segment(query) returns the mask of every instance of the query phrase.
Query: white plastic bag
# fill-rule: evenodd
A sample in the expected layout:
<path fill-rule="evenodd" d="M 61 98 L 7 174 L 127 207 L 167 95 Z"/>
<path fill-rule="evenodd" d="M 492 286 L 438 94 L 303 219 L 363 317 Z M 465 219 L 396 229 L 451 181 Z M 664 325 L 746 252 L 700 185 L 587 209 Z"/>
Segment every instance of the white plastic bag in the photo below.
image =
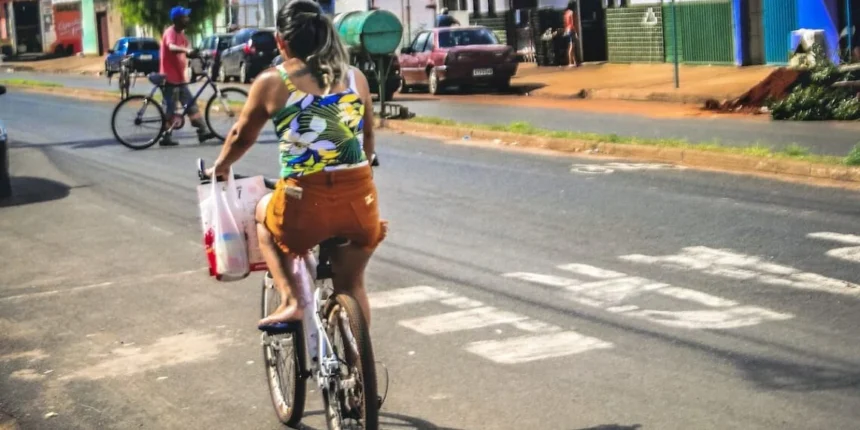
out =
<path fill-rule="evenodd" d="M 201 205 L 201 214 L 203 218 L 204 230 L 204 240 L 207 246 L 207 255 L 210 266 L 210 274 L 220 281 L 230 281 L 242 279 L 250 273 L 247 244 L 243 226 L 237 217 L 241 210 L 239 205 L 235 181 L 231 170 L 228 177 L 226 186 L 222 192 L 221 185 L 213 178 L 209 196 Z"/>

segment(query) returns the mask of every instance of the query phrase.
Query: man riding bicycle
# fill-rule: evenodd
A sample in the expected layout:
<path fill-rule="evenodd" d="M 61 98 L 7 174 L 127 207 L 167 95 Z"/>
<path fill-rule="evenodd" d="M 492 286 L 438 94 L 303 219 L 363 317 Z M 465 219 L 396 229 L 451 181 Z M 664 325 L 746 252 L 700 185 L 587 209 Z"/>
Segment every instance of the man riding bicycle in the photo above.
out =
<path fill-rule="evenodd" d="M 193 98 L 185 78 L 185 71 L 187 67 L 188 56 L 195 56 L 195 51 L 190 48 L 190 44 L 184 33 L 190 21 L 189 16 L 192 10 L 179 6 L 174 6 L 170 11 L 170 18 L 174 25 L 166 29 L 163 35 L 160 50 L 160 72 L 165 78 L 166 84 L 163 90 L 165 112 L 169 121 L 173 121 L 176 108 L 176 101 L 174 96 L 177 91 L 181 103 L 186 104 Z M 216 137 L 214 133 L 208 129 L 196 104 L 192 104 L 186 111 L 192 124 L 197 130 L 198 139 L 201 143 L 206 140 Z M 160 142 L 160 146 L 175 146 L 179 144 L 171 138 L 172 132 L 168 131 Z"/>

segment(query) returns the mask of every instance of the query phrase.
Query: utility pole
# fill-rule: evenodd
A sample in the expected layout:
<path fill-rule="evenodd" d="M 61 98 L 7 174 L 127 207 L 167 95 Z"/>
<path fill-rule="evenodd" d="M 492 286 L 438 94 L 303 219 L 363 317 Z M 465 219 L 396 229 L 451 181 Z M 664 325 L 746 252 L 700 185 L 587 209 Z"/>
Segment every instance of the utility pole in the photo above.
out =
<path fill-rule="evenodd" d="M 678 35 L 677 14 L 676 1 L 672 0 L 672 12 L 673 30 L 674 65 L 674 76 L 675 88 L 678 89 L 680 85 L 679 80 L 679 42 Z"/>

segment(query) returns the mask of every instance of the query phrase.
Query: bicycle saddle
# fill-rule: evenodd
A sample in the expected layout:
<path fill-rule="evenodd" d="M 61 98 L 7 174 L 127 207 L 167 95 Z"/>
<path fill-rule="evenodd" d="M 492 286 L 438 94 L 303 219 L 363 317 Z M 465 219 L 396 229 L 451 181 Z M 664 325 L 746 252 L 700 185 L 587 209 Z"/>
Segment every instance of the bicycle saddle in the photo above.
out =
<path fill-rule="evenodd" d="M 158 86 L 163 86 L 166 81 L 165 75 L 161 74 L 153 73 L 149 75 L 148 74 L 148 79 L 153 85 Z"/>

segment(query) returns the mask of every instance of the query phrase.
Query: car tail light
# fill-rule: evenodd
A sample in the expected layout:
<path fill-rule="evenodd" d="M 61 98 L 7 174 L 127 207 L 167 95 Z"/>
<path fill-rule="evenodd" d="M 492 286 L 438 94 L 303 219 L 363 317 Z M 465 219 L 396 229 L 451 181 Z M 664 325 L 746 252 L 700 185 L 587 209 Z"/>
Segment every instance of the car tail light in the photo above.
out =
<path fill-rule="evenodd" d="M 243 48 L 243 52 L 247 55 L 252 55 L 256 53 L 256 49 L 253 47 L 252 42 L 250 39 Z"/>

